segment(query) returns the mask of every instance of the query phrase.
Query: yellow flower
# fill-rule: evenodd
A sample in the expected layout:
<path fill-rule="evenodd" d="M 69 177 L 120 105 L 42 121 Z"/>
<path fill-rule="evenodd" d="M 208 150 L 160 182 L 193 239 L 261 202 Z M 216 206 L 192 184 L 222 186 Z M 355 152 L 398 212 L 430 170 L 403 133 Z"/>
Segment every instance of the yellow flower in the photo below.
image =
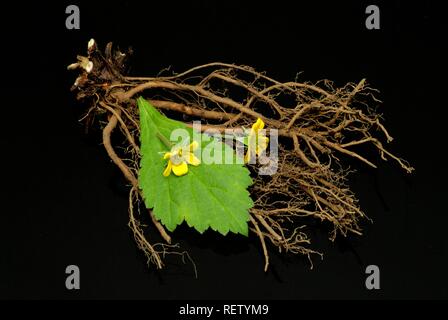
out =
<path fill-rule="evenodd" d="M 172 148 L 170 152 L 166 152 L 163 159 L 168 159 L 167 166 L 162 174 L 166 177 L 170 176 L 171 170 L 177 176 L 181 176 L 188 173 L 188 164 L 196 166 L 200 165 L 200 160 L 194 155 L 193 151 L 198 148 L 198 142 L 194 141 L 187 147 L 180 147 L 176 146 Z"/>
<path fill-rule="evenodd" d="M 248 150 L 246 154 L 244 159 L 246 164 L 250 161 L 253 154 L 259 155 L 268 147 L 269 138 L 264 135 L 264 133 L 258 131 L 263 129 L 265 125 L 262 119 L 258 118 L 256 122 L 253 124 L 248 137 Z"/>

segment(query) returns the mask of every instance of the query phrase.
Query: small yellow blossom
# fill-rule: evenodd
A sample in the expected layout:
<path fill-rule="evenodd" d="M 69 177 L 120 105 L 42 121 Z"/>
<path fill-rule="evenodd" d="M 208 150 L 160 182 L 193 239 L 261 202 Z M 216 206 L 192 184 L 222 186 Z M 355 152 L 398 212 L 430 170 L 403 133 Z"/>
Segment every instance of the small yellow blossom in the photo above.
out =
<path fill-rule="evenodd" d="M 164 154 L 163 159 L 168 159 L 167 166 L 162 174 L 166 177 L 170 176 L 171 170 L 177 176 L 181 176 L 188 173 L 188 164 L 195 166 L 197 166 L 201 163 L 199 159 L 194 155 L 193 151 L 198 148 L 198 143 L 194 140 L 188 147 L 184 147 L 174 146 L 171 151 Z"/>
<path fill-rule="evenodd" d="M 254 153 L 259 156 L 263 151 L 267 149 L 269 138 L 265 136 L 265 134 L 259 131 L 263 129 L 265 125 L 262 119 L 258 118 L 256 122 L 252 126 L 252 127 L 248 136 L 248 150 L 244 158 L 246 164 L 250 161 Z"/>

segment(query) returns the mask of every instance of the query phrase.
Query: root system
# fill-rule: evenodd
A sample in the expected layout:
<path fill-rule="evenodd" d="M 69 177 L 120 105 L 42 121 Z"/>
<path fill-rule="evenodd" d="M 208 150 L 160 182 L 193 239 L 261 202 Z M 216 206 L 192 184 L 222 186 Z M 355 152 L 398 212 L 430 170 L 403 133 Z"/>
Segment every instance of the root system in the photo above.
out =
<path fill-rule="evenodd" d="M 278 81 L 250 67 L 216 62 L 194 67 L 180 74 L 160 75 L 153 77 L 130 77 L 125 75 L 125 61 L 130 54 L 114 50 L 110 42 L 102 52 L 95 43 L 90 43 L 87 58 L 94 64 L 90 72 L 83 68 L 72 89 L 77 92 L 77 97 L 87 102 L 90 107 L 83 119 L 88 126 L 106 121 L 103 131 L 103 144 L 110 158 L 122 172 L 131 186 L 129 201 L 130 226 L 139 247 L 157 268 L 163 268 L 165 254 L 174 252 L 189 258 L 185 252 L 176 252 L 178 245 L 172 245 L 172 238 L 149 210 L 150 218 L 164 242 L 153 244 L 144 231 L 134 209 L 141 198 L 137 180 L 140 156 L 139 149 L 139 120 L 135 97 L 142 95 L 161 111 L 170 117 L 190 124 L 194 120 L 202 120 L 203 129 L 213 128 L 217 130 L 248 128 L 258 118 L 263 119 L 268 129 L 277 129 L 279 136 L 279 160 L 277 173 L 271 176 L 253 175 L 254 183 L 250 190 L 251 196 L 255 204 L 250 213 L 250 230 L 258 236 L 265 258 L 264 270 L 269 268 L 269 248 L 274 247 L 282 252 L 305 255 L 310 259 L 313 254 L 322 255 L 311 248 L 309 233 L 306 226 L 312 221 L 329 226 L 329 239 L 334 240 L 337 235 L 361 234 L 361 222 L 367 218 L 361 209 L 355 196 L 347 184 L 347 177 L 350 172 L 342 163 L 342 157 L 351 157 L 370 167 L 376 168 L 375 164 L 357 151 L 361 145 L 368 145 L 377 150 L 383 160 L 391 159 L 407 172 L 412 172 L 413 168 L 404 160 L 389 152 L 382 141 L 391 142 L 392 138 L 382 123 L 381 115 L 374 110 L 380 102 L 375 96 L 377 90 L 369 87 L 364 79 L 357 83 L 350 83 L 338 88 L 331 81 L 325 80 L 314 83 L 294 81 L 284 82 Z M 125 143 L 118 146 L 112 143 L 111 137 L 112 131 L 119 131 Z M 249 168 L 255 173 L 256 167 Z"/>

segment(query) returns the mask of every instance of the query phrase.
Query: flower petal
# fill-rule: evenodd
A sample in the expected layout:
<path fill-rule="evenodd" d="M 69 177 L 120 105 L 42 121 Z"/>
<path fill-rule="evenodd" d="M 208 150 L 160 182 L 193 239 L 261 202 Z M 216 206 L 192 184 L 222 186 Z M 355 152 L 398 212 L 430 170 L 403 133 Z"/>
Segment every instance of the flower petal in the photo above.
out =
<path fill-rule="evenodd" d="M 171 157 L 172 153 L 170 152 L 166 152 L 163 157 L 164 160 L 165 158 L 165 160 Z"/>
<path fill-rule="evenodd" d="M 198 147 L 198 143 L 197 141 L 193 141 L 190 145 L 189 148 L 190 146 L 190 152 L 196 150 Z"/>
<path fill-rule="evenodd" d="M 172 165 L 172 169 L 174 174 L 177 176 L 181 176 L 186 174 L 187 172 L 188 174 L 188 166 L 186 162 L 184 162 L 186 161 L 182 162 L 178 165 Z"/>
<path fill-rule="evenodd" d="M 256 154 L 259 155 L 264 151 L 262 150 L 266 150 L 268 145 L 269 139 L 270 138 L 260 135 L 258 135 L 257 139 L 257 143 Z"/>
<path fill-rule="evenodd" d="M 188 163 L 194 166 L 198 166 L 201 162 L 194 154 L 195 153 L 189 153 L 185 155 L 185 158 Z"/>
<path fill-rule="evenodd" d="M 167 166 L 164 171 L 163 173 L 163 177 L 164 176 L 166 177 L 170 175 L 172 169 L 172 165 L 171 161 L 168 161 Z"/>
<path fill-rule="evenodd" d="M 252 153 L 253 153 L 251 149 L 249 148 L 247 152 L 244 157 L 244 161 L 245 163 L 249 163 L 250 162 L 252 157 Z"/>
<path fill-rule="evenodd" d="M 265 125 L 262 119 L 260 118 L 258 118 L 256 122 L 253 124 L 252 129 L 252 130 L 256 132 L 263 129 Z"/>

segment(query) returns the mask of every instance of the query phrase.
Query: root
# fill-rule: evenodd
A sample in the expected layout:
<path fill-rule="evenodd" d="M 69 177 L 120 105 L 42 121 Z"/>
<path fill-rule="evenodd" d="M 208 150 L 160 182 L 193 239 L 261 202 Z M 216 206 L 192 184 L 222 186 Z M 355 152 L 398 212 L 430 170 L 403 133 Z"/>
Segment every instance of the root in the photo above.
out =
<path fill-rule="evenodd" d="M 255 231 L 253 230 L 251 230 L 257 234 L 260 240 L 262 247 L 265 260 L 264 270 L 265 272 L 268 270 L 269 264 L 269 256 L 268 252 L 264 238 L 264 234 L 261 231 L 257 223 L 252 216 L 250 216 L 250 220 L 253 225 L 254 225 Z"/>
<path fill-rule="evenodd" d="M 156 266 L 157 269 L 161 269 L 165 266 L 163 260 L 166 255 L 180 255 L 184 264 L 188 260 L 192 264 L 195 277 L 197 277 L 197 270 L 196 265 L 189 255 L 187 251 L 178 251 L 179 246 L 176 243 L 175 245 L 160 243 L 150 244 L 142 229 L 139 220 L 135 216 L 134 207 L 134 203 L 139 203 L 140 195 L 138 190 L 132 187 L 129 194 L 129 221 L 128 225 L 132 231 L 136 242 L 138 246 L 143 252 L 147 258 L 147 262 Z M 161 234 L 165 231 L 159 231 Z"/>
<path fill-rule="evenodd" d="M 250 190 L 254 205 L 250 212 L 251 231 L 258 235 L 265 259 L 264 270 L 268 270 L 269 260 L 267 241 L 281 252 L 287 252 L 307 256 L 312 267 L 312 255 L 323 256 L 310 248 L 311 241 L 307 232 L 309 225 L 318 222 L 330 227 L 329 239 L 334 240 L 337 236 L 362 235 L 361 222 L 368 218 L 361 209 L 347 182 L 350 171 L 344 168 L 341 157 L 353 158 L 375 169 L 377 160 L 393 159 L 405 172 L 411 173 L 413 169 L 407 162 L 387 150 L 383 141 L 390 143 L 393 139 L 381 122 L 383 117 L 375 111 L 380 101 L 374 96 L 379 92 L 369 87 L 365 79 L 336 88 L 330 80 L 324 80 L 314 83 L 293 81 L 280 82 L 250 67 L 216 62 L 195 67 L 180 74 L 152 77 L 128 77 L 123 75 L 123 53 L 113 51 L 110 43 L 104 53 L 97 49 L 89 52 L 88 58 L 93 61 L 94 69 L 88 75 L 84 70 L 73 88 L 78 92 L 78 98 L 90 101 L 91 105 L 84 120 L 88 124 L 92 123 L 92 118 L 101 118 L 107 115 L 107 124 L 103 131 L 103 142 L 109 156 L 122 172 L 131 185 L 130 200 L 130 226 L 137 244 L 156 267 L 162 269 L 165 253 L 176 246 L 171 245 L 171 238 L 150 211 L 152 221 L 165 243 L 152 245 L 148 242 L 134 213 L 133 204 L 141 198 L 136 177 L 139 169 L 139 120 L 135 97 L 141 94 L 157 108 L 190 125 L 193 120 L 204 120 L 203 130 L 211 128 L 218 130 L 248 128 L 258 118 L 263 119 L 268 130 L 277 129 L 279 137 L 279 150 L 278 171 L 271 176 L 256 175 L 259 165 L 249 165 L 254 182 Z M 118 126 L 125 141 L 122 158 L 117 155 L 111 141 L 111 133 Z M 367 145 L 379 152 L 379 159 L 372 160 L 361 154 Z"/>
<path fill-rule="evenodd" d="M 160 253 L 153 248 L 159 244 L 152 245 L 149 243 L 140 227 L 140 223 L 136 219 L 134 215 L 134 208 L 133 204 L 135 200 L 133 195 L 135 191 L 134 186 L 129 193 L 129 221 L 128 225 L 131 229 L 134 235 L 134 238 L 139 248 L 144 252 L 148 259 L 148 263 L 152 263 L 156 265 L 157 269 L 162 269 L 163 265 L 162 259 L 160 257 Z"/>
<path fill-rule="evenodd" d="M 126 179 L 131 183 L 133 190 L 138 190 L 138 181 L 127 165 L 125 164 L 115 152 L 112 146 L 111 141 L 111 134 L 113 130 L 116 126 L 120 118 L 120 123 L 124 123 L 120 116 L 120 110 L 114 111 L 110 118 L 108 123 L 103 130 L 103 143 L 106 150 L 108 154 L 111 159 L 117 166 L 122 172 Z M 171 237 L 167 233 L 163 226 L 156 219 L 150 210 L 151 219 L 155 226 L 158 230 L 163 239 L 169 244 L 171 243 Z M 135 223 L 132 223 L 133 227 L 137 228 L 136 227 Z M 132 230 L 135 232 L 137 230 Z"/>

